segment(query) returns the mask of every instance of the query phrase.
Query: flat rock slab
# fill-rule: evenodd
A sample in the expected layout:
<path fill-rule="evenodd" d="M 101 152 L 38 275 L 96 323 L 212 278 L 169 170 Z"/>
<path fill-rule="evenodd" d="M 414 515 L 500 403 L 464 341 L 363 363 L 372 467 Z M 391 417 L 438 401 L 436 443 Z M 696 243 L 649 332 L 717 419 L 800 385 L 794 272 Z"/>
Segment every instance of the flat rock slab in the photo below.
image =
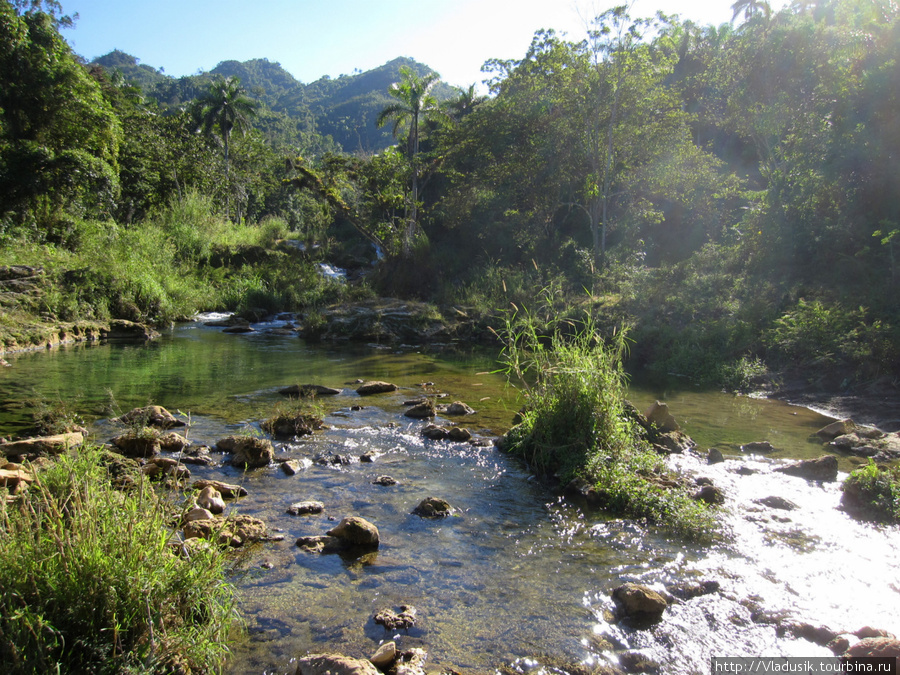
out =
<path fill-rule="evenodd" d="M 74 432 L 44 437 L 32 438 L 0 444 L 0 455 L 11 456 L 39 454 L 58 455 L 73 447 L 82 445 L 85 437 L 79 432 Z"/>
<path fill-rule="evenodd" d="M 335 654 L 328 654 L 324 655 L 313 655 L 298 659 L 295 675 L 381 675 L 372 662 L 366 659 L 357 659 Z"/>

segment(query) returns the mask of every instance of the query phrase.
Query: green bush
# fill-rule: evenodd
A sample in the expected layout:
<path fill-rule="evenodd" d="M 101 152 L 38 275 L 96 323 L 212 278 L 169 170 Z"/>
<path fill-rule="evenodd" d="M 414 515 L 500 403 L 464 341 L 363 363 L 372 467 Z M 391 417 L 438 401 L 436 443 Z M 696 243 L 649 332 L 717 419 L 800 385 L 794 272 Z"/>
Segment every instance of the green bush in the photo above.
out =
<path fill-rule="evenodd" d="M 893 371 L 896 354 L 896 336 L 891 326 L 878 319 L 873 319 L 865 307 L 849 309 L 836 303 L 827 304 L 818 300 L 808 301 L 800 299 L 795 307 L 786 312 L 775 321 L 765 336 L 766 343 L 775 356 L 782 361 L 808 365 L 847 366 L 858 370 L 861 374 L 874 376 Z"/>
<path fill-rule="evenodd" d="M 91 448 L 61 459 L 40 474 L 22 498 L 10 505 L 0 499 L 0 660 L 6 673 L 87 672 L 94 673 L 155 672 L 205 672 L 221 664 L 234 617 L 232 588 L 224 581 L 225 552 L 213 548 L 195 548 L 187 558 L 176 553 L 168 506 L 136 474 L 131 491 L 116 491 L 109 482 L 113 467 L 102 450 Z"/>
<path fill-rule="evenodd" d="M 502 356 L 507 372 L 525 391 L 527 399 L 521 422 L 508 433 L 505 446 L 510 453 L 523 458 L 539 475 L 556 477 L 564 483 L 580 477 L 591 484 L 604 507 L 612 513 L 646 519 L 691 539 L 708 539 L 714 535 L 716 528 L 714 517 L 707 506 L 691 499 L 685 489 L 673 487 L 663 460 L 648 445 L 627 406 L 624 396 L 626 380 L 621 363 L 627 340 L 620 330 L 607 343 L 587 317 L 576 330 L 571 322 L 550 324 L 545 332 L 527 315 L 509 320 L 503 339 L 506 344 Z"/>
<path fill-rule="evenodd" d="M 852 472 L 842 485 L 843 494 L 841 503 L 848 509 L 884 522 L 900 523 L 900 466 L 880 467 L 871 459 L 868 464 Z"/>

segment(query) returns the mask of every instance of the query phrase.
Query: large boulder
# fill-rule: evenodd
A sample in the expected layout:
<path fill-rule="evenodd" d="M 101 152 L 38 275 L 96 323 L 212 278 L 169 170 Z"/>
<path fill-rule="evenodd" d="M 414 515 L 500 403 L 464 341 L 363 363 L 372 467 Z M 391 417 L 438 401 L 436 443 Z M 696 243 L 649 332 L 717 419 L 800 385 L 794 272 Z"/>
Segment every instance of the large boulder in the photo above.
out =
<path fill-rule="evenodd" d="M 653 426 L 659 431 L 664 433 L 679 430 L 679 426 L 675 418 L 669 411 L 667 404 L 656 401 L 644 412 L 644 416 L 649 424 Z"/>
<path fill-rule="evenodd" d="M 258 438 L 253 436 L 230 436 L 218 441 L 216 445 L 218 450 L 232 453 L 231 464 L 238 467 L 249 468 L 254 468 L 266 466 L 274 460 L 275 455 L 272 443 L 267 439 Z"/>
<path fill-rule="evenodd" d="M 119 451 L 127 457 L 140 458 L 147 458 L 152 457 L 160 452 L 161 447 L 160 442 L 160 435 L 158 431 L 149 427 L 131 429 L 125 433 L 115 437 L 111 441 L 113 446 Z"/>
<path fill-rule="evenodd" d="M 853 431 L 856 427 L 855 423 L 850 418 L 833 422 L 820 429 L 816 432 L 816 436 L 826 442 L 830 441 L 839 436 L 847 434 Z"/>
<path fill-rule="evenodd" d="M 295 675 L 380 675 L 379 671 L 372 662 L 366 659 L 357 659 L 335 654 L 327 654 L 323 655 L 313 655 L 298 659 Z"/>
<path fill-rule="evenodd" d="M 622 585 L 613 590 L 612 597 L 617 603 L 624 617 L 641 621 L 658 621 L 667 607 L 667 603 L 663 596 L 646 586 L 629 582 Z"/>
<path fill-rule="evenodd" d="M 680 454 L 688 451 L 693 448 L 696 444 L 694 440 L 686 434 L 677 430 L 660 433 L 655 433 L 652 437 L 651 442 L 655 451 L 662 454 Z"/>
<path fill-rule="evenodd" d="M 0 471 L 0 487 L 6 488 L 10 494 L 14 494 L 20 491 L 26 486 L 34 481 L 34 475 L 24 469 L 18 468 L 11 469 L 3 468 Z"/>
<path fill-rule="evenodd" d="M 185 523 L 183 529 L 185 539 L 197 538 L 213 540 L 222 545 L 237 547 L 250 543 L 270 540 L 265 522 L 247 515 L 240 514 L 223 520 L 219 518 L 196 520 Z"/>
<path fill-rule="evenodd" d="M 838 465 L 837 458 L 832 455 L 825 455 L 816 459 L 808 460 L 803 460 L 784 466 L 775 468 L 775 471 L 789 475 L 803 478 L 811 481 L 828 482 L 836 480 L 838 469 Z"/>
<path fill-rule="evenodd" d="M 846 657 L 864 657 L 887 658 L 892 657 L 897 659 L 897 666 L 900 670 L 900 641 L 895 638 L 883 637 L 869 637 L 861 640 L 850 647 L 843 655 Z"/>
<path fill-rule="evenodd" d="M 309 500 L 311 501 L 304 501 L 293 504 L 287 509 L 287 514 L 292 515 L 304 515 L 319 514 L 323 512 L 325 507 L 323 502 Z"/>
<path fill-rule="evenodd" d="M 795 510 L 799 508 L 797 504 L 785 498 L 775 495 L 752 500 L 756 503 L 772 509 L 783 510 Z"/>
<path fill-rule="evenodd" d="M 900 434 L 896 433 L 886 434 L 876 429 L 857 428 L 851 432 L 836 437 L 827 445 L 837 451 L 858 456 L 871 457 L 878 461 L 889 461 L 900 459 Z"/>
<path fill-rule="evenodd" d="M 343 518 L 338 525 L 327 532 L 327 535 L 339 539 L 347 544 L 348 546 L 366 548 L 377 549 L 380 541 L 379 534 L 377 527 L 373 524 L 360 517 L 353 516 Z"/>
<path fill-rule="evenodd" d="M 379 670 L 387 671 L 397 658 L 398 653 L 395 641 L 388 641 L 381 645 L 369 659 Z"/>
<path fill-rule="evenodd" d="M 383 626 L 390 631 L 394 631 L 400 629 L 407 630 L 415 625 L 417 610 L 412 606 L 404 605 L 399 609 L 401 610 L 398 614 L 391 609 L 382 609 L 373 616 L 374 622 Z"/>
<path fill-rule="evenodd" d="M 71 448 L 81 446 L 85 440 L 81 432 L 73 432 L 50 436 L 25 439 L 0 444 L 0 455 L 9 457 L 16 456 L 59 455 Z"/>
<path fill-rule="evenodd" d="M 756 441 L 739 446 L 742 452 L 754 454 L 766 454 L 774 452 L 777 450 L 770 441 Z"/>

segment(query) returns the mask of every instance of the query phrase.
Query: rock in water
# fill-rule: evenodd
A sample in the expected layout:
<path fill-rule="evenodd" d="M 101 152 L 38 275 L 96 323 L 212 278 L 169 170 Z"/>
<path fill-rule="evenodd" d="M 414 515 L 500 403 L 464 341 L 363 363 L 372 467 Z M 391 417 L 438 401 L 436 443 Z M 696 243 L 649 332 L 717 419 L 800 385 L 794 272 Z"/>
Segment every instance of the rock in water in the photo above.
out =
<path fill-rule="evenodd" d="M 316 384 L 304 384 L 300 385 L 294 385 L 281 389 L 278 393 L 284 396 L 294 398 L 303 397 L 326 396 L 335 396 L 341 394 L 343 390 Z"/>
<path fill-rule="evenodd" d="M 392 665 L 397 658 L 397 650 L 395 641 L 388 641 L 380 646 L 376 652 L 369 659 L 378 669 L 386 671 Z"/>
<path fill-rule="evenodd" d="M 166 430 L 172 428 L 185 426 L 185 422 L 177 419 L 167 410 L 160 406 L 153 405 L 133 409 L 120 417 L 111 421 L 131 425 L 136 423 L 142 425 Z"/>
<path fill-rule="evenodd" d="M 257 438 L 252 436 L 231 436 L 217 442 L 216 446 L 218 450 L 232 453 L 231 464 L 238 467 L 254 468 L 268 465 L 274 458 L 274 448 L 268 439 Z"/>
<path fill-rule="evenodd" d="M 380 541 L 379 534 L 377 527 L 363 518 L 353 516 L 351 517 L 346 517 L 334 528 L 326 533 L 328 535 L 337 538 L 351 546 L 356 546 L 377 549 Z"/>
<path fill-rule="evenodd" d="M 385 609 L 378 612 L 374 615 L 374 622 L 384 626 L 387 630 L 391 631 L 400 629 L 405 630 L 410 628 L 415 625 L 417 611 L 415 607 L 403 605 L 399 614 L 390 609 Z"/>
<path fill-rule="evenodd" d="M 335 654 L 328 654 L 324 655 L 313 655 L 298 659 L 295 675 L 381 675 L 372 662 L 366 659 L 357 659 Z"/>
<path fill-rule="evenodd" d="M 768 441 L 758 441 L 745 444 L 740 447 L 743 452 L 757 454 L 765 454 L 775 452 L 776 448 Z"/>
<path fill-rule="evenodd" d="M 660 619 L 667 606 L 667 602 L 660 594 L 645 586 L 632 583 L 627 583 L 614 589 L 612 595 L 621 608 L 624 616 L 628 618 L 656 621 Z"/>
<path fill-rule="evenodd" d="M 836 480 L 838 469 L 838 465 L 837 458 L 832 455 L 826 455 L 819 458 L 811 460 L 802 460 L 786 466 L 776 468 L 775 471 L 789 475 L 800 477 L 813 481 L 829 482 Z"/>
<path fill-rule="evenodd" d="M 225 508 L 225 503 L 221 493 L 214 486 L 206 486 L 201 490 L 196 499 L 198 506 L 208 510 L 214 514 L 220 514 L 224 512 Z"/>
<path fill-rule="evenodd" d="M 398 387 L 394 384 L 381 381 L 368 381 L 361 384 L 356 390 L 357 394 L 364 396 L 382 393 L 386 393 L 396 391 Z"/>
<path fill-rule="evenodd" d="M 476 411 L 462 401 L 455 401 L 448 406 L 445 414 L 453 416 L 471 415 Z"/>
<path fill-rule="evenodd" d="M 434 497 L 428 497 L 423 500 L 419 504 L 413 511 L 414 514 L 424 518 L 442 518 L 451 515 L 452 509 L 449 503 L 442 499 Z"/>
<path fill-rule="evenodd" d="M 673 415 L 669 411 L 667 404 L 657 401 L 644 412 L 645 419 L 652 425 L 662 432 L 669 432 L 679 430 L 679 426 Z"/>

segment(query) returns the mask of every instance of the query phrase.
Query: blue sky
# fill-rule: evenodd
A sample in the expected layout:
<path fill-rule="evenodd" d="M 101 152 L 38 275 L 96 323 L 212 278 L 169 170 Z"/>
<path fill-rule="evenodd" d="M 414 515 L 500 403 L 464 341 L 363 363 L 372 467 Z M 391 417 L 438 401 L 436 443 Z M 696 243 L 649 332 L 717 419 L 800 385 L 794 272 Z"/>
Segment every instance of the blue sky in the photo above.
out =
<path fill-rule="evenodd" d="M 618 3 L 612 0 L 256 0 L 60 0 L 66 14 L 79 13 L 75 28 L 63 32 L 75 51 L 89 60 L 118 48 L 175 77 L 212 69 L 222 60 L 264 58 L 278 63 L 305 84 L 326 75 L 333 77 L 373 68 L 399 56 L 409 56 L 432 67 L 450 84 L 462 86 L 481 82 L 485 77 L 479 69 L 490 58 L 522 58 L 536 29 L 551 28 L 580 40 L 585 32 L 585 17 L 591 17 Z M 632 16 L 650 16 L 658 9 L 703 23 L 717 24 L 731 20 L 730 0 L 636 0 L 631 11 Z"/>

